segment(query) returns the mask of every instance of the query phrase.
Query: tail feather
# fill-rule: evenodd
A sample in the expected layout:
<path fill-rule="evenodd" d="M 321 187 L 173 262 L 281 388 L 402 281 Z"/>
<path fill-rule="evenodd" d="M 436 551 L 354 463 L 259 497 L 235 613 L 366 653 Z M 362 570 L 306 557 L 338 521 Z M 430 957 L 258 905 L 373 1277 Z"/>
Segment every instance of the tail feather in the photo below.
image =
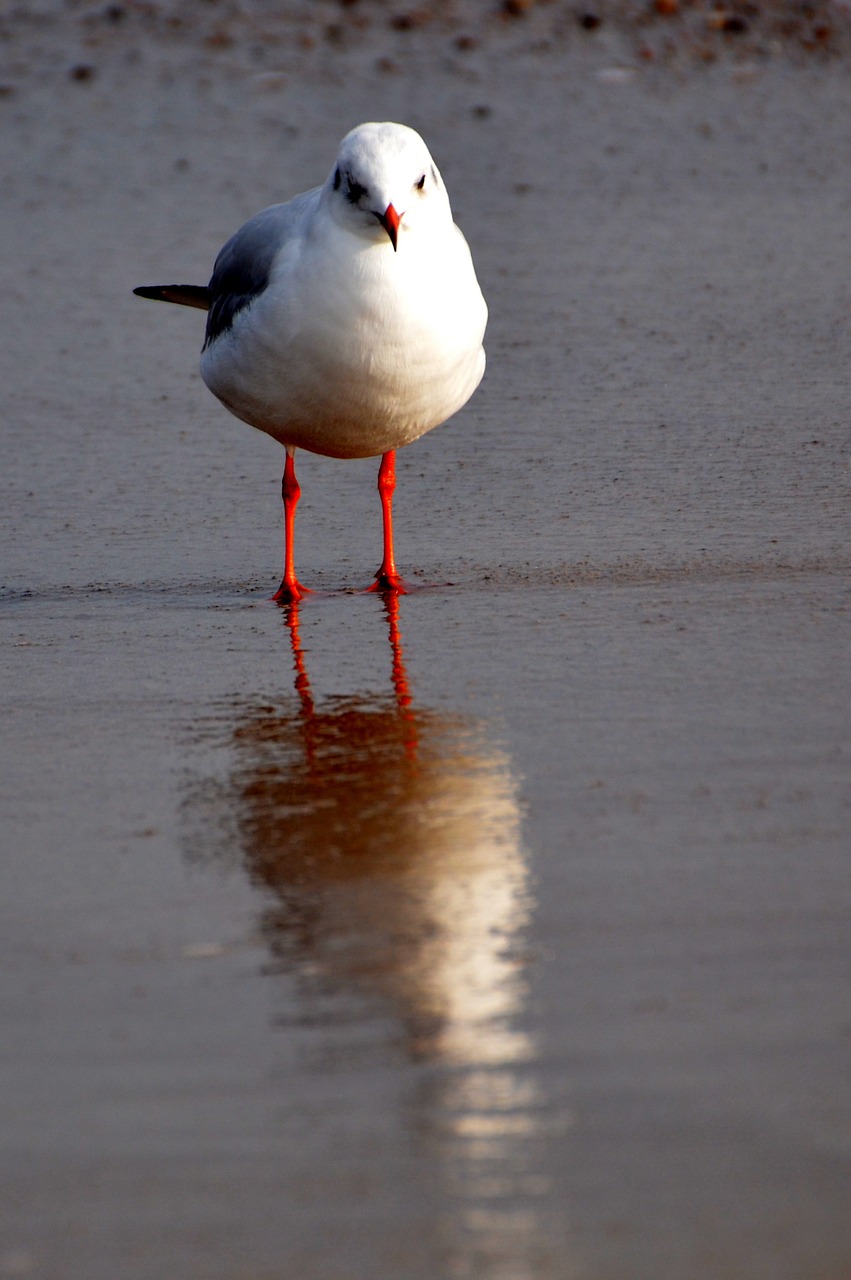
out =
<path fill-rule="evenodd" d="M 177 284 L 169 285 L 147 286 L 138 287 L 133 290 L 134 294 L 145 298 L 173 303 L 198 308 L 206 311 L 210 308 L 211 298 L 210 289 L 206 286 L 200 286 Z"/>

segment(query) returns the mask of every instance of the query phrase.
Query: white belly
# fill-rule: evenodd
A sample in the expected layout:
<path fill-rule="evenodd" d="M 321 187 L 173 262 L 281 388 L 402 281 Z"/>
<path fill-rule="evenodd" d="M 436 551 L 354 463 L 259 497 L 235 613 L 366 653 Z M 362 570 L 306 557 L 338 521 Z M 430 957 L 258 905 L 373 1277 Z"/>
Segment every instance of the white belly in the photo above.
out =
<path fill-rule="evenodd" d="M 231 329 L 217 337 L 202 357 L 201 372 L 208 387 L 234 415 L 290 446 L 336 457 L 373 456 L 407 444 L 453 415 L 468 400 L 482 378 L 486 361 L 482 345 L 487 313 L 464 238 L 456 227 L 426 254 L 417 253 L 416 235 L 401 236 L 397 254 L 389 243 L 368 243 L 353 252 L 352 237 L 341 231 L 323 239 L 321 249 L 303 242 L 296 251 L 281 253 L 265 292 L 236 316 Z"/>

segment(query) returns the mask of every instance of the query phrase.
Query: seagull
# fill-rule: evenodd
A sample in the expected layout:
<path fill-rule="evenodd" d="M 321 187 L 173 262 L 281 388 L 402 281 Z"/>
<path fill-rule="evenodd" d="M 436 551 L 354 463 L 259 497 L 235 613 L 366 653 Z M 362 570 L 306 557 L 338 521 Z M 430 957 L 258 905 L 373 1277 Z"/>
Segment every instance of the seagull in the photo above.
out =
<path fill-rule="evenodd" d="M 282 487 L 285 538 L 283 579 L 272 599 L 282 604 L 296 603 L 310 591 L 297 579 L 294 558 L 295 514 L 301 491 L 294 471 L 297 448 L 338 459 L 381 456 L 378 481 L 383 520 L 383 559 L 370 590 L 404 593 L 412 589 L 395 568 L 392 517 L 396 451 L 447 420 L 469 401 L 485 370 L 483 339 L 488 315 L 467 242 L 454 222 L 444 182 L 421 136 L 405 124 L 369 122 L 345 135 L 325 184 L 265 209 L 246 222 L 220 250 L 208 286 L 162 285 L 135 288 L 136 295 L 207 310 L 207 322 L 200 369 L 206 386 L 234 416 L 278 440 L 286 450 Z"/>

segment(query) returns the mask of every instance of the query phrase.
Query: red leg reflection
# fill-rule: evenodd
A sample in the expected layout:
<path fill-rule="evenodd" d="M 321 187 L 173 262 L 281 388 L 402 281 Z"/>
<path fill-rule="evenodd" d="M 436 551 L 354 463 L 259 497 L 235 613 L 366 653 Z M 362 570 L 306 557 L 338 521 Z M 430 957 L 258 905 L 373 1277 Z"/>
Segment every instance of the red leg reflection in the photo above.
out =
<path fill-rule="evenodd" d="M 289 631 L 296 675 L 295 680 L 295 689 L 299 697 L 304 715 L 307 719 L 313 715 L 315 706 L 310 686 L 299 629 L 299 611 L 297 602 L 292 602 L 286 610 L 285 619 L 287 627 Z"/>
<path fill-rule="evenodd" d="M 295 471 L 294 451 L 287 450 L 285 468 L 282 483 L 282 493 L 284 508 L 285 550 L 283 580 L 271 600 L 283 604 L 296 602 L 309 593 L 309 589 L 300 584 L 296 576 L 294 564 L 294 535 L 296 508 L 301 494 Z"/>
<path fill-rule="evenodd" d="M 395 473 L 395 451 L 390 450 L 383 455 L 378 474 L 378 488 L 382 505 L 384 550 L 382 563 L 376 575 L 376 579 L 367 590 L 374 592 L 382 592 L 386 591 L 404 594 L 416 589 L 413 585 L 406 582 L 399 574 L 396 568 L 393 543 L 392 512 L 392 500 L 396 482 Z"/>
<path fill-rule="evenodd" d="M 399 597 L 397 592 L 386 591 L 383 596 L 386 614 L 389 626 L 389 637 L 392 654 L 392 678 L 396 701 L 400 716 L 406 725 L 404 745 L 407 759 L 411 761 L 416 759 L 418 746 L 417 727 L 415 713 L 410 709 L 412 701 L 406 668 L 404 662 L 401 634 L 399 627 Z"/>
<path fill-rule="evenodd" d="M 317 719 L 314 700 L 308 676 L 299 628 L 299 607 L 297 601 L 293 601 L 284 610 L 285 623 L 289 633 L 295 671 L 294 687 L 299 698 L 301 708 L 300 721 L 303 737 L 305 760 L 309 770 L 313 769 L 316 761 L 317 747 Z"/>
<path fill-rule="evenodd" d="M 393 723 L 402 728 L 393 737 L 404 746 L 404 757 L 409 762 L 416 761 L 418 749 L 417 717 L 412 707 L 412 698 L 404 661 L 402 641 L 399 625 L 399 598 L 396 592 L 387 591 L 382 595 L 389 629 L 388 635 L 392 657 L 392 679 L 395 707 L 386 696 L 375 699 L 381 713 L 377 717 L 372 707 L 364 721 L 373 733 Z M 289 632 L 295 675 L 294 687 L 299 699 L 305 758 L 311 769 L 317 763 L 323 735 L 341 714 L 339 710 L 330 713 L 317 710 L 310 684 L 300 633 L 299 605 L 294 600 L 283 610 L 285 624 Z M 364 735 L 351 735 L 353 751 L 364 744 Z M 335 753 L 333 769 L 339 771 L 340 759 Z M 332 740 L 339 742 L 339 732 L 335 729 Z M 362 699 L 354 699 L 362 713 Z"/>
<path fill-rule="evenodd" d="M 388 592 L 385 597 L 385 608 L 389 626 L 389 637 L 392 654 L 392 679 L 398 707 L 403 710 L 411 704 L 412 700 L 403 656 L 401 636 L 399 628 L 399 605 L 397 592 Z"/>

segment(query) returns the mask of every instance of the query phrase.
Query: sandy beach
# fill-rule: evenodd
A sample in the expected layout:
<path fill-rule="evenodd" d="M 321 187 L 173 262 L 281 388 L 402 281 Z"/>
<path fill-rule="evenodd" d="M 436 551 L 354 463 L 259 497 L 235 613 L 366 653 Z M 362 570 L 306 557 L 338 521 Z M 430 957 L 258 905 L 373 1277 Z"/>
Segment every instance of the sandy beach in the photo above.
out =
<path fill-rule="evenodd" d="M 155 1280 L 837 1280 L 851 1271 L 851 1090 L 848 641 L 851 16 L 846 7 L 502 4 L 163 4 L 53 5 L 44 0 L 0 16 L 0 236 L 5 294 L 2 375 L 3 883 L 0 941 L 0 1278 Z M 485 382 L 460 415 L 399 454 L 396 514 L 399 567 L 427 589 L 395 600 L 362 594 L 381 557 L 375 463 L 300 455 L 299 574 L 324 593 L 289 611 L 268 602 L 281 574 L 280 446 L 226 414 L 197 374 L 204 316 L 132 297 L 136 284 L 207 281 L 218 248 L 251 213 L 325 180 L 344 132 L 367 119 L 402 120 L 422 132 L 442 170 L 490 308 Z"/>

